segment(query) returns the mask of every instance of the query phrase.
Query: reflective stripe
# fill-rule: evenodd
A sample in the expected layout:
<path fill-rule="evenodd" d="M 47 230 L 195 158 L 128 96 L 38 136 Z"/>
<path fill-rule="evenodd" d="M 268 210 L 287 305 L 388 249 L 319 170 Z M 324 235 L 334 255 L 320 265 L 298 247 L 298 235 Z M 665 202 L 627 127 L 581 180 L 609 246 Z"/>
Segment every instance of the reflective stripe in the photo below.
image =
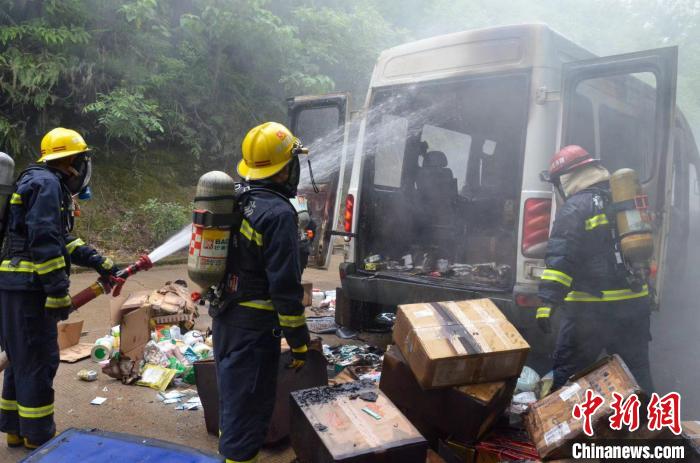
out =
<path fill-rule="evenodd" d="M 114 264 L 111 258 L 107 257 L 105 257 L 103 263 L 102 261 L 101 267 L 106 270 L 110 270 L 113 266 Z"/>
<path fill-rule="evenodd" d="M 239 460 L 225 459 L 225 463 L 255 463 L 259 460 L 258 459 L 259 454 L 256 454 L 254 457 L 248 460 Z"/>
<path fill-rule="evenodd" d="M 246 307 L 258 309 L 263 310 L 273 311 L 274 307 L 271 300 L 255 300 L 249 301 L 239 303 L 239 305 Z"/>
<path fill-rule="evenodd" d="M 587 231 L 592 230 L 599 226 L 609 224 L 606 214 L 599 214 L 590 218 L 585 221 L 585 228 Z"/>
<path fill-rule="evenodd" d="M 278 314 L 280 325 L 281 327 L 294 328 L 305 325 L 306 321 L 305 315 L 294 316 Z"/>
<path fill-rule="evenodd" d="M 34 264 L 28 261 L 20 261 L 16 266 L 12 266 L 10 260 L 4 260 L 0 265 L 0 271 L 7 272 L 18 272 L 33 273 L 36 269 Z"/>
<path fill-rule="evenodd" d="M 553 281 L 561 284 L 567 287 L 570 287 L 572 283 L 572 277 L 562 272 L 552 269 L 545 269 L 542 274 L 541 279 L 546 280 Z"/>
<path fill-rule="evenodd" d="M 50 415 L 54 413 L 54 404 L 49 405 L 41 407 L 25 407 L 20 404 L 18 404 L 19 413 L 20 417 L 33 419 L 37 419 L 45 417 Z"/>
<path fill-rule="evenodd" d="M 52 309 L 70 307 L 72 302 L 70 297 L 71 296 L 67 295 L 62 297 L 55 297 L 47 296 L 45 304 L 45 308 Z"/>
<path fill-rule="evenodd" d="M 16 194 L 18 193 L 13 193 L 11 197 L 10 204 L 13 205 L 22 205 L 23 203 L 21 196 L 22 195 Z"/>
<path fill-rule="evenodd" d="M 536 318 L 549 318 L 551 313 L 551 308 L 547 307 L 541 307 L 537 309 Z"/>
<path fill-rule="evenodd" d="M 72 254 L 74 250 L 78 247 L 83 246 L 86 244 L 84 241 L 79 238 L 77 238 L 66 245 L 66 249 L 68 253 L 68 254 Z"/>
<path fill-rule="evenodd" d="M 308 352 L 308 348 L 307 345 L 304 345 L 298 348 L 291 348 L 292 352 L 297 353 L 304 353 Z"/>
<path fill-rule="evenodd" d="M 4 399 L 0 398 L 0 408 L 1 410 L 10 411 L 16 411 L 18 408 L 17 401 Z"/>
<path fill-rule="evenodd" d="M 39 275 L 43 275 L 51 272 L 52 271 L 60 269 L 65 267 L 65 260 L 63 256 L 58 257 L 54 258 L 40 264 L 35 264 L 35 270 Z"/>
<path fill-rule="evenodd" d="M 9 272 L 21 272 L 30 273 L 35 272 L 41 275 L 46 274 L 58 269 L 65 268 L 65 260 L 63 256 L 54 258 L 40 264 L 35 264 L 29 261 L 23 260 L 19 261 L 16 266 L 12 265 L 11 260 L 5 260 L 0 263 L 0 271 Z"/>
<path fill-rule="evenodd" d="M 585 292 L 572 291 L 566 296 L 565 301 L 572 302 L 607 302 L 624 300 L 644 297 L 649 295 L 648 286 L 644 284 L 642 291 L 638 292 L 635 292 L 630 289 L 602 291 L 604 297 L 598 297 Z"/>
<path fill-rule="evenodd" d="M 254 230 L 250 223 L 245 219 L 243 219 L 240 229 L 242 235 L 252 242 L 256 243 L 259 246 L 263 247 L 263 239 L 262 234 Z"/>

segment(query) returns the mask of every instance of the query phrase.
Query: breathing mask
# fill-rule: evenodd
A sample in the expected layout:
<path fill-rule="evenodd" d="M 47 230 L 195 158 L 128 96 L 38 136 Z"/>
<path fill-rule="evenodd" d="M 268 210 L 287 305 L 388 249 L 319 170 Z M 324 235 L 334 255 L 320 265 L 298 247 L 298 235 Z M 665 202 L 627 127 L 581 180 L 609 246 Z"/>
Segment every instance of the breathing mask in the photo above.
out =
<path fill-rule="evenodd" d="M 307 148 L 301 144 L 301 142 L 297 140 L 295 143 L 291 153 L 292 157 L 289 164 L 289 175 L 287 180 L 284 185 L 287 194 L 290 198 L 297 196 L 297 190 L 300 180 L 301 169 L 299 155 L 308 155 L 309 152 Z M 318 193 L 319 190 L 315 183 L 311 166 L 310 160 L 307 158 L 309 169 L 310 177 L 314 192 Z"/>
<path fill-rule="evenodd" d="M 63 181 L 73 195 L 79 194 L 83 197 L 81 199 L 85 198 L 89 199 L 90 195 L 88 186 L 91 178 L 92 170 L 91 159 L 88 153 L 79 153 L 75 158 L 69 169 L 71 175 Z"/>

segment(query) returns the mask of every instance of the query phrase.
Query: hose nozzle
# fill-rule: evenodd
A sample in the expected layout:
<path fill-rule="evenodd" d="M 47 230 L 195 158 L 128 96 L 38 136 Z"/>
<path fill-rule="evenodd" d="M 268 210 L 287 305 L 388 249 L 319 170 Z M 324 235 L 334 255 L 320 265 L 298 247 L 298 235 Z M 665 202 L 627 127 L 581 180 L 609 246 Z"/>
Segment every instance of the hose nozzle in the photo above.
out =
<path fill-rule="evenodd" d="M 121 270 L 117 276 L 121 278 L 126 278 L 140 271 L 148 270 L 154 266 L 150 258 L 146 255 L 142 255 L 135 263 Z"/>

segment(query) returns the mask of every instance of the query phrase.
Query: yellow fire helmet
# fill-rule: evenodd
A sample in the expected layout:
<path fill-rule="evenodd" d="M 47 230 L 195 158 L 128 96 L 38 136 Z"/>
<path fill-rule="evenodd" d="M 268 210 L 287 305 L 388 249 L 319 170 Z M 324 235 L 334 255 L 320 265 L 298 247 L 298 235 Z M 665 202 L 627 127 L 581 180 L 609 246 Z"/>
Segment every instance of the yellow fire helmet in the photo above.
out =
<path fill-rule="evenodd" d="M 52 130 L 45 135 L 41 142 L 41 155 L 37 162 L 40 163 L 54 160 L 74 155 L 82 152 L 89 151 L 88 147 L 82 136 L 74 130 L 59 127 Z"/>
<path fill-rule="evenodd" d="M 258 180 L 268 178 L 276 174 L 292 159 L 294 146 L 298 141 L 284 125 L 276 122 L 266 122 L 251 129 L 244 138 L 242 145 L 242 158 L 237 167 L 237 172 L 244 180 Z"/>

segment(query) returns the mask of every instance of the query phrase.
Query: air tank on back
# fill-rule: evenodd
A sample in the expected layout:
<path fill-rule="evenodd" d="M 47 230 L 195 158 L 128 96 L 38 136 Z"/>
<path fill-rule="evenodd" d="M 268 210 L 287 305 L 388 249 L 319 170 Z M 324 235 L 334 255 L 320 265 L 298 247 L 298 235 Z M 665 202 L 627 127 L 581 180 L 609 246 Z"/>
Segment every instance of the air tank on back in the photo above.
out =
<path fill-rule="evenodd" d="M 0 230 L 4 230 L 5 225 L 6 213 L 7 211 L 5 210 L 9 203 L 8 198 L 14 191 L 14 170 L 15 164 L 13 159 L 7 153 L 0 152 Z"/>
<path fill-rule="evenodd" d="M 621 250 L 624 257 L 633 267 L 639 268 L 648 266 L 653 254 L 653 238 L 651 220 L 648 211 L 647 197 L 644 193 L 639 181 L 637 172 L 633 169 L 626 168 L 615 171 L 611 176 L 610 182 L 613 204 L 617 211 L 616 218 L 618 232 L 620 239 Z"/>
<path fill-rule="evenodd" d="M 188 259 L 188 274 L 191 280 L 204 289 L 217 285 L 224 276 L 234 209 L 236 203 L 235 194 L 236 185 L 233 179 L 226 173 L 219 171 L 211 171 L 201 176 L 198 182 L 194 202 L 192 236 L 190 243 Z"/>

